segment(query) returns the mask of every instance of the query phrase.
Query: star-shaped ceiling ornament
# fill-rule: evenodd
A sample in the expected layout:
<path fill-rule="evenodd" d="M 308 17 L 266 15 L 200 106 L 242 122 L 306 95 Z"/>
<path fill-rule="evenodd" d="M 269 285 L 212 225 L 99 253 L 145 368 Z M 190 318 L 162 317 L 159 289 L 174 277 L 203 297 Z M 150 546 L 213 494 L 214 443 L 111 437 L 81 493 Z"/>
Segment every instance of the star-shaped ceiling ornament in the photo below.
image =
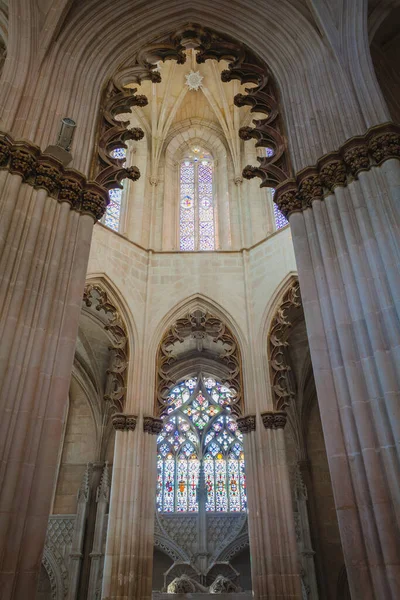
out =
<path fill-rule="evenodd" d="M 195 72 L 192 69 L 189 74 L 185 75 L 186 79 L 186 84 L 190 90 L 198 91 L 202 85 L 202 81 L 204 78 L 200 73 L 199 71 Z"/>

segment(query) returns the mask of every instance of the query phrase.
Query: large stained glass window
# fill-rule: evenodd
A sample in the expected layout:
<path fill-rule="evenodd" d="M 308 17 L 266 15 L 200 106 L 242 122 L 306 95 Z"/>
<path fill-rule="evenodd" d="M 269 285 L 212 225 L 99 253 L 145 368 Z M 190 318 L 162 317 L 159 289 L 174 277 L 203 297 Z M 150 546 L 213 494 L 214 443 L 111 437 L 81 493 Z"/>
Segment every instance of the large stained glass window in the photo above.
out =
<path fill-rule="evenodd" d="M 213 191 L 213 162 L 211 156 L 196 146 L 189 157 L 182 161 L 180 167 L 180 249 L 185 251 L 204 250 L 215 250 L 215 221 Z"/>
<path fill-rule="evenodd" d="M 206 511 L 221 512 L 242 512 L 247 510 L 246 484 L 243 447 L 243 437 L 232 414 L 232 408 L 236 395 L 234 391 L 212 377 L 200 375 L 180 382 L 170 390 L 167 400 L 165 412 L 163 416 L 164 426 L 157 440 L 158 449 L 157 506 L 159 512 L 198 512 L 201 505 Z"/>
<path fill-rule="evenodd" d="M 106 210 L 105 214 L 102 219 L 102 222 L 108 227 L 115 231 L 119 231 L 120 222 L 121 214 L 121 205 L 123 189 L 118 188 L 114 188 L 109 191 L 109 203 Z M 126 148 L 121 147 L 114 150 L 111 154 L 114 158 L 122 159 L 126 159 Z"/>

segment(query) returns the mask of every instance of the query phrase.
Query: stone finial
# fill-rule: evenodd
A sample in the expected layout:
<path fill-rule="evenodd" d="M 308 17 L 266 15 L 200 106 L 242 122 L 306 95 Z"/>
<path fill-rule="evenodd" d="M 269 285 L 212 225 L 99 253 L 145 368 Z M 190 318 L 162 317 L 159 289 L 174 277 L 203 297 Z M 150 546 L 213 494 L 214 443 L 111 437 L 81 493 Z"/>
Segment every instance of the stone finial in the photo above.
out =
<path fill-rule="evenodd" d="M 284 411 L 269 411 L 261 414 L 261 415 L 264 426 L 267 429 L 282 429 L 285 427 L 287 419 L 287 413 Z"/>
<path fill-rule="evenodd" d="M 109 502 L 110 486 L 109 468 L 107 460 L 104 465 L 99 485 L 97 489 L 96 502 L 104 501 L 108 503 Z"/>
<path fill-rule="evenodd" d="M 246 415 L 246 416 L 238 418 L 237 421 L 238 428 L 241 433 L 251 433 L 251 432 L 256 430 L 256 416 L 254 415 Z"/>
<path fill-rule="evenodd" d="M 144 432 L 155 435 L 159 435 L 161 431 L 163 426 L 163 422 L 162 419 L 153 417 L 151 416 L 145 416 L 143 422 L 143 428 Z"/>
<path fill-rule="evenodd" d="M 112 418 L 113 427 L 118 431 L 134 431 L 136 427 L 137 421 L 137 416 L 133 415 L 129 415 L 122 413 L 115 413 Z"/>
<path fill-rule="evenodd" d="M 77 502 L 86 502 L 89 500 L 90 488 L 90 484 L 93 468 L 92 463 L 87 463 L 87 466 L 85 470 L 80 487 L 77 494 Z"/>

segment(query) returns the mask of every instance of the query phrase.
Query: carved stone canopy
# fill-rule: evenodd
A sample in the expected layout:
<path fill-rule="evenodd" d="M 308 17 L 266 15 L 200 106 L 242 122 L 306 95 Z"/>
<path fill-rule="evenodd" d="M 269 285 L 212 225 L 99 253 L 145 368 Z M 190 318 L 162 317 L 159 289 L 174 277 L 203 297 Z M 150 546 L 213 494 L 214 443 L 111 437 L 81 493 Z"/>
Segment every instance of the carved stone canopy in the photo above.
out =
<path fill-rule="evenodd" d="M 180 364 L 189 362 L 197 375 L 201 361 L 213 365 L 215 369 L 221 364 L 222 382 L 236 392 L 234 403 L 231 408 L 236 415 L 241 414 L 243 397 L 241 359 L 240 349 L 236 338 L 221 319 L 204 310 L 197 309 L 178 319 L 165 333 L 160 343 L 157 356 L 156 407 L 156 413 L 160 414 L 165 410 L 168 393 L 172 386 L 176 384 L 176 369 Z"/>
<path fill-rule="evenodd" d="M 140 85 L 143 80 L 149 80 L 156 83 L 162 80 L 157 63 L 167 60 L 176 60 L 179 65 L 186 62 L 186 49 L 193 48 L 197 49 L 196 60 L 200 64 L 209 59 L 229 61 L 228 68 L 221 73 L 221 78 L 224 83 L 237 79 L 243 84 L 256 84 L 245 89 L 245 94 L 237 94 L 234 99 L 235 105 L 241 107 L 246 105 L 251 107 L 251 112 L 264 114 L 265 118 L 253 121 L 253 127 L 244 127 L 238 133 L 243 140 L 256 139 L 256 146 L 267 147 L 271 150 L 268 156 L 259 159 L 259 167 L 246 167 L 243 172 L 243 177 L 250 178 L 258 175 L 262 177 L 262 186 L 274 187 L 291 176 L 290 168 L 275 82 L 268 68 L 248 47 L 231 37 L 196 24 L 188 24 L 168 36 L 163 36 L 143 48 L 121 67 L 105 88 L 101 104 L 101 116 L 98 134 L 98 154 L 93 163 L 93 176 L 106 187 L 117 187 L 125 177 L 138 178 L 139 172 L 130 173 L 123 165 L 123 160 L 112 157 L 112 151 L 117 147 L 126 147 L 126 141 L 130 139 L 138 140 L 144 134 L 139 128 L 134 132 L 128 129 L 129 123 L 115 120 L 117 116 L 129 112 L 133 106 L 143 106 L 147 104 L 147 97 L 135 94 L 137 90 L 125 86 L 135 84 Z"/>

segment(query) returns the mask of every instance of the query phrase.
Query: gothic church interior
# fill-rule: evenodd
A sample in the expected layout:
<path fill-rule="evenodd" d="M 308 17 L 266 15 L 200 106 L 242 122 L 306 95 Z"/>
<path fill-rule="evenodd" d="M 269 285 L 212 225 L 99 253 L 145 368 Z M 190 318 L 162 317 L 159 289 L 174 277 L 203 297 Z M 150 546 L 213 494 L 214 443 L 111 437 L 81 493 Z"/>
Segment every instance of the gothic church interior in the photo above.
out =
<path fill-rule="evenodd" d="M 207 600 L 217 594 L 225 600 L 397 600 L 400 596 L 400 354 L 399 200 L 400 196 L 400 0 L 218 0 L 168 0 L 0 0 L 0 454 L 0 600 Z"/>

